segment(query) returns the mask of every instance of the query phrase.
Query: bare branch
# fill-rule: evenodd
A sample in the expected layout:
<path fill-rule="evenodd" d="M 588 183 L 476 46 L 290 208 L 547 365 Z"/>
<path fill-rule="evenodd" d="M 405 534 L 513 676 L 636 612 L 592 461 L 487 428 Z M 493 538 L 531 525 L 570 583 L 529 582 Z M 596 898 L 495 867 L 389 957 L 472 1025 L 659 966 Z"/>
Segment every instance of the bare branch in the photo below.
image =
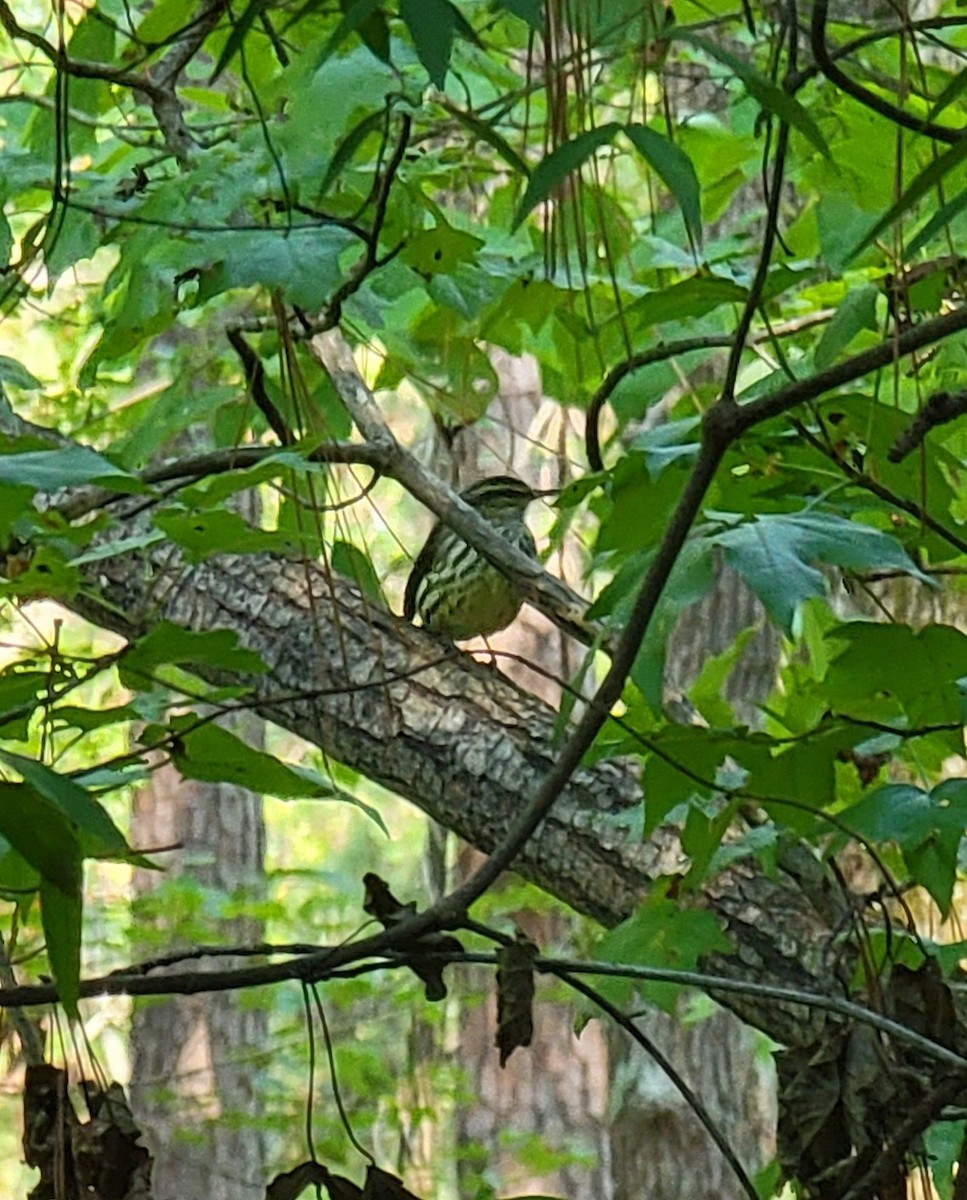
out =
<path fill-rule="evenodd" d="M 951 421 L 967 412 L 967 390 L 956 393 L 943 391 L 932 394 L 905 431 L 899 434 L 887 455 L 889 461 L 895 463 L 901 462 L 910 452 L 920 446 L 931 429 Z"/>

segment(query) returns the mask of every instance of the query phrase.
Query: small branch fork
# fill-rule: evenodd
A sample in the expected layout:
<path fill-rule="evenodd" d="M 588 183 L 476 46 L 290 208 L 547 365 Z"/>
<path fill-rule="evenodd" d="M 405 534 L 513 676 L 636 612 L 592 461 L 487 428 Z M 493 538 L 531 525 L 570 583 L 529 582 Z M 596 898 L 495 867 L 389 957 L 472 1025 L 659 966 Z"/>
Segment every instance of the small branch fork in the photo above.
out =
<path fill-rule="evenodd" d="M 57 71 L 78 78 L 97 79 L 140 93 L 150 104 L 168 149 L 182 167 L 188 164 L 194 143 L 175 89 L 181 74 L 228 8 L 228 0 L 210 0 L 184 28 L 172 36 L 170 49 L 156 65 L 144 72 L 123 68 L 114 69 L 102 63 L 76 59 L 37 33 L 20 25 L 7 0 L 0 0 L 0 25 L 11 39 L 29 44 L 46 57 Z"/>

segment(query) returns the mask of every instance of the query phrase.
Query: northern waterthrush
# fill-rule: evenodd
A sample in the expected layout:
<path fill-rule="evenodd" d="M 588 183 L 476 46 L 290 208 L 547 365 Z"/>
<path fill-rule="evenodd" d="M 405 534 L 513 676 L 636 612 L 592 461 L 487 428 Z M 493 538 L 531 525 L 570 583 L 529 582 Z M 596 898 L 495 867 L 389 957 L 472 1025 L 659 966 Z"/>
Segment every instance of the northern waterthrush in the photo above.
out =
<path fill-rule="evenodd" d="M 423 627 L 445 634 L 454 640 L 490 635 L 508 625 L 520 610 L 522 599 L 514 583 L 475 549 L 441 522 L 436 522 L 416 560 L 407 582 L 404 599 L 404 616 L 410 620 L 419 615 Z M 537 554 L 534 540 L 524 521 L 525 509 L 539 495 L 520 479 L 502 475 L 482 479 L 461 492 L 461 497 L 484 517 L 510 543 L 531 556 Z"/>

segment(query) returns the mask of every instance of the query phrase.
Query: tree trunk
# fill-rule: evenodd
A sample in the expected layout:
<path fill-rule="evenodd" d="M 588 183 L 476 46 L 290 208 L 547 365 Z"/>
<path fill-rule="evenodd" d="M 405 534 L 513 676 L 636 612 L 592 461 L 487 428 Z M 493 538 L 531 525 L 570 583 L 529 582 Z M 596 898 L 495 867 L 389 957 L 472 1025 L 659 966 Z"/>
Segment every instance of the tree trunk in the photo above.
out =
<path fill-rule="evenodd" d="M 615 1060 L 612 1141 L 615 1184 L 614 1200 L 683 1200 L 738 1200 L 745 1195 L 732 1169 L 682 1095 L 653 1060 L 621 1030 L 614 1029 L 610 1042 Z M 718 1011 L 694 1024 L 685 1024 L 654 1008 L 646 1010 L 635 1022 L 668 1059 L 699 1098 L 750 1176 L 775 1154 L 775 1074 L 762 1053 L 761 1039 L 730 1012 Z M 755 725 L 758 714 L 754 705 L 771 691 L 778 659 L 779 638 L 765 621 L 761 605 L 732 570 L 720 569 L 715 585 L 701 601 L 685 612 L 667 646 L 666 686 L 671 708 L 700 672 L 707 658 L 724 650 L 742 629 L 758 627 L 736 664 L 725 689 L 739 720 Z"/>
<path fill-rule="evenodd" d="M 617 1029 L 610 1040 L 616 1051 L 613 1104 L 616 1114 L 611 1129 L 611 1148 L 614 1166 L 614 1200 L 736 1200 L 745 1195 L 726 1159 L 662 1069 L 638 1046 L 627 1042 L 620 1051 L 615 1043 L 626 1035 Z M 773 1072 L 768 1069 L 754 1034 L 729 1012 L 719 1011 L 691 1026 L 662 1013 L 654 1010 L 637 1022 L 699 1097 L 750 1177 L 774 1151 L 775 1107 Z"/>
<path fill-rule="evenodd" d="M 264 1010 L 247 1005 L 239 994 L 227 992 L 165 999 L 162 1003 L 136 1003 L 132 1028 L 132 1105 L 155 1158 L 153 1200 L 262 1200 L 266 1185 L 265 1143 L 260 1124 L 259 1079 L 267 1063 L 267 1022 Z M 153 953 L 137 932 L 143 921 L 151 928 L 151 946 L 177 949 L 187 945 L 183 930 L 165 915 L 166 905 L 152 894 L 183 879 L 210 894 L 216 904 L 230 896 L 257 899 L 263 891 L 264 834 L 259 796 L 229 784 L 209 785 L 182 780 L 173 768 L 164 767 L 136 794 L 131 842 L 146 846 L 182 844 L 173 864 L 165 854 L 166 876 L 139 870 L 135 876 L 135 942 L 142 953 Z M 261 922 L 249 916 L 218 919 L 208 941 L 255 944 L 265 939 Z M 235 731 L 253 745 L 261 742 L 262 726 L 255 717 L 235 720 Z M 220 958 L 210 961 L 222 968 L 237 960 Z"/>

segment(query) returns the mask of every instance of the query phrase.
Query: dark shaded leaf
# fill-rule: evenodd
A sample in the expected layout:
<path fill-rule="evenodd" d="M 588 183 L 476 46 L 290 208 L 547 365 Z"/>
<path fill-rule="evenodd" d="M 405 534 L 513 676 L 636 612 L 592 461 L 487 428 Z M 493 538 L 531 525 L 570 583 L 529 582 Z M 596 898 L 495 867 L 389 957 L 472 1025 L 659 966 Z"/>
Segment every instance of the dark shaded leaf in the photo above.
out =
<path fill-rule="evenodd" d="M 397 1177 L 371 1164 L 367 1169 L 366 1180 L 362 1195 L 363 1200 L 421 1200 L 410 1192 Z"/>
<path fill-rule="evenodd" d="M 530 1046 L 533 1037 L 534 961 L 539 952 L 538 947 L 518 929 L 513 943 L 501 946 L 497 952 L 497 1027 L 495 1043 L 499 1051 L 500 1064 L 503 1068 L 516 1047 Z"/>
<path fill-rule="evenodd" d="M 355 583 L 363 593 L 383 608 L 386 602 L 375 570 L 369 557 L 355 545 L 338 539 L 333 544 L 331 554 L 331 564 L 333 569 Z"/>
<path fill-rule="evenodd" d="M 80 874 L 78 861 L 78 886 L 69 894 L 54 884 L 42 879 L 40 886 L 40 909 L 48 959 L 61 1003 L 70 1017 L 78 1017 L 77 1004 L 80 992 L 80 958 L 83 903 L 80 886 Z"/>
<path fill-rule="evenodd" d="M 0 835 L 47 881 L 62 891 L 65 896 L 76 895 L 80 888 L 82 852 L 75 826 L 56 805 L 27 784 L 2 782 L 0 786 Z"/>
<path fill-rule="evenodd" d="M 400 15 L 410 32 L 420 61 L 427 72 L 432 83 L 439 89 L 443 90 L 450 61 L 454 37 L 461 24 L 459 15 L 449 0 L 400 0 Z"/>
<path fill-rule="evenodd" d="M 680 208 L 691 239 L 699 246 L 702 240 L 701 192 L 695 168 L 687 154 L 667 138 L 641 124 L 629 124 L 624 126 L 624 131 L 635 147 L 651 166 L 670 190 Z"/>
<path fill-rule="evenodd" d="M 543 28 L 543 0 L 496 0 L 499 7 L 511 13 L 527 23 L 533 31 L 538 32 Z"/>
<path fill-rule="evenodd" d="M 357 123 L 340 142 L 330 161 L 319 189 L 320 195 L 325 195 L 351 160 L 353 155 L 370 134 L 383 131 L 387 123 L 387 113 L 385 109 L 380 109 L 369 114 Z"/>
<path fill-rule="evenodd" d="M 0 355 L 0 383 L 8 384 L 24 390 L 38 389 L 43 386 L 36 377 L 19 362 L 5 355 Z"/>
<path fill-rule="evenodd" d="M 584 164 L 599 148 L 612 142 L 615 136 L 623 128 L 620 124 L 612 122 L 581 134 L 559 146 L 540 162 L 531 175 L 528 185 L 513 218 L 512 229 L 517 229 L 529 213 L 552 194 L 570 174 Z"/>
<path fill-rule="evenodd" d="M 425 993 L 427 1001 L 438 1001 L 447 997 L 447 989 L 443 980 L 443 964 L 435 961 L 420 962 L 419 952 L 454 953 L 463 950 L 461 943 L 454 937 L 439 933 L 429 933 L 404 944 L 402 948 L 412 955 L 411 968 L 425 985 Z M 362 877 L 365 890 L 363 906 L 365 911 L 376 918 L 387 930 L 416 913 L 415 903 L 410 902 L 405 905 L 396 898 L 387 885 L 379 876 L 369 872 Z"/>
<path fill-rule="evenodd" d="M 209 84 L 213 84 L 242 47 L 249 31 L 261 13 L 267 9 L 269 0 L 250 0 L 239 17 L 233 18 L 229 8 L 228 15 L 231 20 L 232 28 L 209 79 Z"/>
<path fill-rule="evenodd" d="M 87 790 L 68 777 L 54 771 L 42 763 L 7 751 L 0 750 L 0 759 L 19 773 L 36 792 L 56 805 L 81 834 L 81 845 L 85 856 L 127 859 L 131 852 L 126 840 L 104 808 Z"/>
<path fill-rule="evenodd" d="M 300 1164 L 289 1172 L 280 1173 L 269 1184 L 266 1190 L 266 1200 L 296 1200 L 308 1186 L 325 1186 L 329 1194 L 330 1200 L 360 1200 L 363 1194 L 362 1189 L 347 1179 L 333 1174 L 321 1163 L 310 1160 Z"/>

